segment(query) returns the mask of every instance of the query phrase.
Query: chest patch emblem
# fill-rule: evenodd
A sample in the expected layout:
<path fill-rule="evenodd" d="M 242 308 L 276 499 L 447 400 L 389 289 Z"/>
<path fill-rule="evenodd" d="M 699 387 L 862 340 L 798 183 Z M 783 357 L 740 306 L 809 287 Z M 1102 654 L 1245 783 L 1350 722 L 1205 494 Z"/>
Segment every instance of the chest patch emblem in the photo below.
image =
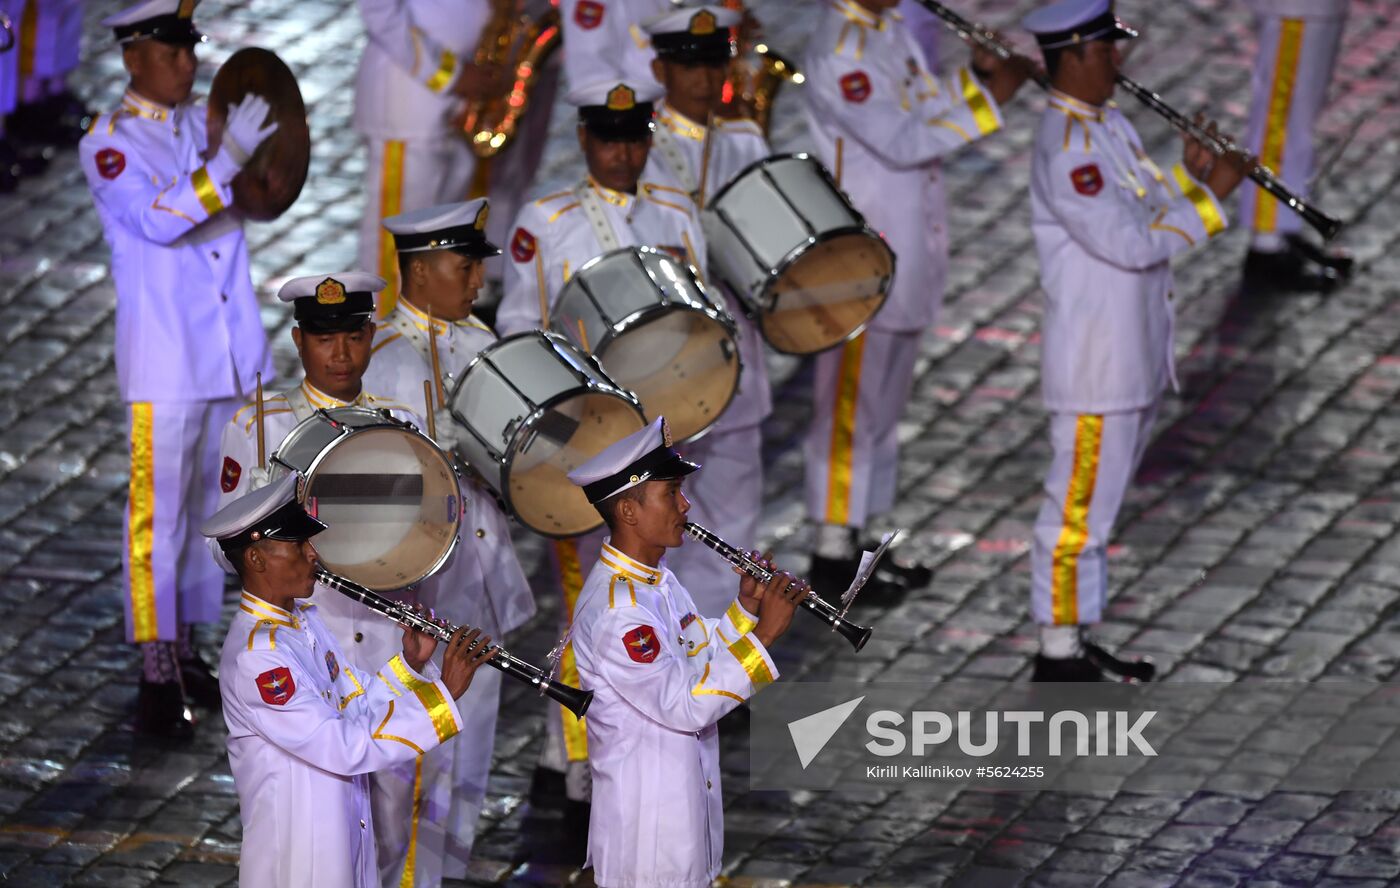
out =
<path fill-rule="evenodd" d="M 579 26 L 587 31 L 598 27 L 603 21 L 606 9 L 603 4 L 594 0 L 580 0 L 575 10 L 574 19 Z"/>
<path fill-rule="evenodd" d="M 1072 170 L 1070 174 L 1071 180 L 1076 192 L 1088 196 L 1096 196 L 1103 188 L 1103 179 L 1097 164 L 1088 164 Z"/>
<path fill-rule="evenodd" d="M 270 705 L 279 706 L 285 705 L 294 695 L 296 688 L 293 677 L 287 667 L 276 667 L 257 676 L 256 681 L 260 694 L 264 702 Z"/>
<path fill-rule="evenodd" d="M 648 625 L 644 625 L 633 629 L 623 635 L 622 641 L 629 657 L 635 662 L 644 663 L 652 663 L 660 653 L 660 646 L 653 628 Z"/>
<path fill-rule="evenodd" d="M 511 241 L 510 248 L 512 258 L 516 261 L 522 263 L 529 262 L 534 258 L 536 250 L 536 237 L 523 227 L 517 227 Z"/>
<path fill-rule="evenodd" d="M 125 169 L 125 157 L 121 152 L 113 148 L 105 148 L 96 153 L 94 158 L 99 175 L 104 179 L 112 180 L 118 177 Z"/>
<path fill-rule="evenodd" d="M 870 80 L 864 71 L 854 71 L 840 78 L 839 84 L 844 98 L 849 102 L 856 103 L 862 103 L 870 97 L 872 90 Z"/>
<path fill-rule="evenodd" d="M 333 682 L 337 679 L 340 673 L 340 668 L 336 657 L 333 651 L 327 651 L 325 655 L 325 660 L 330 678 Z"/>
<path fill-rule="evenodd" d="M 241 477 L 241 465 L 230 456 L 225 456 L 220 475 L 220 487 L 223 493 L 230 493 L 236 488 Z"/>

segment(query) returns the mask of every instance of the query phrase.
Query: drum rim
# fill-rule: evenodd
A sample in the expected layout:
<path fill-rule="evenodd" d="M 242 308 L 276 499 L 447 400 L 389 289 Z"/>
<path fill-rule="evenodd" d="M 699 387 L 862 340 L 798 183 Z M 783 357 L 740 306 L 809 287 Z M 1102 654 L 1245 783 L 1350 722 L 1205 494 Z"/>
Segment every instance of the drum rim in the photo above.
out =
<path fill-rule="evenodd" d="M 440 570 L 455 552 L 461 536 L 461 525 L 465 495 L 461 489 L 460 478 L 447 453 L 411 423 L 389 415 L 387 409 L 348 405 L 340 407 L 319 408 L 289 432 L 288 437 L 305 423 L 314 419 L 331 420 L 330 411 L 353 411 L 357 413 L 373 414 L 386 421 L 377 425 L 358 427 L 342 426 L 342 430 L 318 452 L 305 471 L 292 467 L 278 459 L 278 452 L 270 457 L 290 472 L 296 472 L 302 476 L 303 482 L 298 485 L 298 502 L 304 506 L 315 473 L 330 452 L 342 442 L 360 432 L 389 427 L 410 433 L 428 442 L 443 458 L 450 473 L 458 482 L 458 509 L 453 521 L 454 529 L 451 539 L 443 553 L 427 571 L 401 586 L 388 587 L 372 586 L 342 572 L 345 578 L 379 592 L 402 590 L 433 576 Z"/>
<path fill-rule="evenodd" d="M 823 173 L 833 187 L 844 196 L 851 209 L 862 222 L 866 222 L 864 215 L 854 205 L 844 191 L 835 181 L 825 166 L 807 151 L 773 154 L 750 163 L 733 176 L 727 183 L 712 195 L 703 210 L 713 211 L 716 205 L 736 183 L 753 170 L 782 161 L 791 160 L 800 160 L 809 161 Z"/>
<path fill-rule="evenodd" d="M 494 453 L 494 447 L 483 440 L 478 432 L 460 415 L 455 406 L 459 390 L 465 383 L 471 370 L 485 357 L 487 351 L 509 341 L 530 337 L 551 341 L 559 340 L 588 359 L 603 378 L 611 384 L 611 390 L 605 388 L 592 379 L 584 377 L 578 385 L 590 393 L 598 393 L 616 397 L 631 406 L 641 418 L 644 428 L 647 418 L 639 399 L 634 392 L 621 386 L 605 371 L 592 353 L 583 350 L 565 337 L 551 331 L 535 329 L 523 331 L 501 338 L 480 352 L 465 368 L 453 389 L 449 411 L 458 424 L 476 439 L 489 454 Z M 551 539 L 566 539 L 593 531 L 604 522 L 599 514 L 597 523 L 584 530 L 560 533 L 541 529 L 524 520 L 512 497 L 508 481 L 517 451 L 513 451 L 493 458 L 502 470 L 501 477 L 506 480 L 505 489 L 496 491 L 508 510 L 509 516 L 533 532 Z M 535 406 L 525 417 L 518 428 L 528 427 L 567 396 L 577 393 L 577 388 L 553 395 Z"/>
<path fill-rule="evenodd" d="M 888 300 L 895 278 L 897 267 L 897 255 L 884 238 L 867 224 L 859 226 L 846 226 L 828 231 L 791 250 L 769 274 L 768 284 L 781 277 L 803 255 L 811 249 L 837 237 L 853 234 L 869 234 L 884 248 L 890 259 L 891 266 L 887 284 L 881 295 L 880 303 L 864 322 L 842 339 L 826 347 L 810 351 L 791 351 L 775 345 L 767 334 L 766 318 L 771 309 L 771 297 L 767 297 L 758 303 L 755 318 L 766 343 L 780 353 L 798 356 L 819 354 L 840 347 L 862 333 L 874 319 Z"/>

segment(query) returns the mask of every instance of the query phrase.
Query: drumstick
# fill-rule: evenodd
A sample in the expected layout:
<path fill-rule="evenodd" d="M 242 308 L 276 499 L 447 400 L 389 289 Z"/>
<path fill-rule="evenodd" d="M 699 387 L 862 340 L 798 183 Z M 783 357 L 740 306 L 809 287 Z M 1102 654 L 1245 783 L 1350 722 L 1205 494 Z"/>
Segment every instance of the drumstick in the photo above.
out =
<path fill-rule="evenodd" d="M 585 325 L 583 318 L 577 318 L 577 324 L 580 344 L 585 352 L 592 353 L 589 344 Z"/>
<path fill-rule="evenodd" d="M 264 404 L 261 372 L 256 374 L 256 392 L 255 411 L 257 431 L 257 445 L 258 465 L 259 469 L 266 469 L 264 421 Z"/>
<path fill-rule="evenodd" d="M 835 140 L 835 161 L 834 180 L 838 188 L 841 187 L 843 168 L 843 138 L 839 136 Z"/>
<path fill-rule="evenodd" d="M 542 255 L 537 251 L 535 255 L 535 262 L 537 277 L 539 303 L 541 320 L 539 329 L 549 329 L 549 310 Z"/>
<path fill-rule="evenodd" d="M 442 385 L 438 348 L 436 344 L 436 336 L 435 323 L 431 307 L 428 313 L 429 325 L 428 336 L 431 367 L 436 396 L 436 405 L 441 406 L 444 402 L 444 397 Z"/>
<path fill-rule="evenodd" d="M 425 379 L 423 383 L 423 390 L 426 410 L 425 414 L 428 436 L 436 441 L 435 416 L 435 410 L 433 404 L 432 386 L 429 380 Z"/>
<path fill-rule="evenodd" d="M 705 202 L 706 183 L 713 141 L 711 137 L 714 115 L 712 110 L 707 117 L 704 141 L 702 149 L 701 166 L 695 200 L 698 207 L 703 209 Z"/>
<path fill-rule="evenodd" d="M 694 269 L 697 278 L 703 286 L 705 283 L 704 276 L 697 261 L 697 257 L 687 231 L 682 230 L 682 239 L 684 243 L 688 260 Z"/>

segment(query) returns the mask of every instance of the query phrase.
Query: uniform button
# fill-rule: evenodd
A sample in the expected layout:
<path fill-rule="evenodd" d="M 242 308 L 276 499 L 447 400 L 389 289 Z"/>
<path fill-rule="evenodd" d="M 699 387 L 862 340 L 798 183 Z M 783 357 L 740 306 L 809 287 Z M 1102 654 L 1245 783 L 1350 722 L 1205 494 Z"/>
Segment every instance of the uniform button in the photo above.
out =
<path fill-rule="evenodd" d="M 358 643 L 363 641 L 363 632 L 356 632 L 354 636 L 354 641 Z"/>
<path fill-rule="evenodd" d="M 225 294 L 221 294 L 221 301 L 225 303 L 227 303 L 228 299 L 227 295 Z"/>
<path fill-rule="evenodd" d="M 485 538 L 486 534 L 485 530 L 480 528 L 476 530 L 475 535 L 479 538 Z"/>
<path fill-rule="evenodd" d="M 366 820 L 362 819 L 359 821 L 361 829 L 365 829 L 367 827 L 367 823 Z"/>
<path fill-rule="evenodd" d="M 211 254 L 213 259 L 216 260 L 220 259 L 220 255 L 218 251 L 212 251 Z"/>
<path fill-rule="evenodd" d="M 712 782 L 709 780 L 706 781 L 707 789 L 712 789 Z"/>

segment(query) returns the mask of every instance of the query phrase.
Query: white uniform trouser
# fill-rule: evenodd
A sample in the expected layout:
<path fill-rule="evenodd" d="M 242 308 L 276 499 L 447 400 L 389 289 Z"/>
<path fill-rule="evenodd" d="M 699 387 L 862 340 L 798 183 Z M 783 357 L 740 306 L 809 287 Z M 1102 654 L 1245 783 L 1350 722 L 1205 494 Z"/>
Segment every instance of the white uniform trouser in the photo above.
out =
<path fill-rule="evenodd" d="M 368 139 L 364 189 L 366 206 L 361 225 L 359 251 L 359 267 L 377 274 L 390 283 L 380 297 L 377 314 L 382 318 L 392 310 L 398 289 L 397 255 L 392 235 L 381 226 L 381 219 L 438 204 L 466 200 L 477 162 L 463 138 L 415 140 L 386 140 Z"/>
<path fill-rule="evenodd" d="M 242 402 L 236 398 L 211 401 L 128 402 L 130 472 L 128 505 L 124 517 L 124 571 L 126 634 L 128 642 L 176 641 L 179 624 L 219 622 L 225 575 L 212 558 L 198 527 L 217 509 L 221 434 Z"/>
<path fill-rule="evenodd" d="M 1259 16 L 1259 45 L 1252 76 L 1252 98 L 1246 145 L 1296 193 L 1306 198 L 1315 167 L 1314 127 L 1330 83 L 1344 25 L 1344 17 L 1283 18 L 1273 14 Z M 1303 226 L 1302 218 L 1248 180 L 1241 185 L 1240 217 L 1253 227 L 1255 248 L 1266 250 L 1282 249 L 1284 235 L 1299 232 Z"/>
<path fill-rule="evenodd" d="M 892 508 L 896 491 L 898 452 L 897 426 L 912 389 L 914 368 L 922 334 L 918 331 L 893 333 L 870 330 L 843 346 L 816 356 L 813 396 L 813 419 L 804 446 L 808 515 L 814 522 L 863 528 L 869 518 Z"/>
<path fill-rule="evenodd" d="M 703 467 L 686 478 L 684 492 L 691 504 L 688 519 L 709 529 L 734 546 L 747 551 L 755 547 L 762 504 L 763 480 L 760 426 L 729 431 L 713 431 L 694 443 L 677 447 L 683 454 Z M 728 562 L 702 543 L 686 538 L 681 548 L 667 551 L 667 565 L 688 589 L 703 617 L 720 617 L 738 594 L 739 577 Z"/>
<path fill-rule="evenodd" d="M 565 773 L 568 798 L 577 801 L 589 801 L 591 794 L 585 722 L 554 701 L 547 700 L 546 741 L 541 753 L 540 766 Z M 561 616 L 559 628 L 561 637 L 569 628 L 574 607 L 588 574 L 597 563 L 607 531 L 604 527 L 580 536 L 552 541 L 550 553 L 555 585 L 561 594 Z M 571 644 L 565 650 L 560 662 L 558 680 L 575 687 L 581 686 L 573 650 Z"/>
<path fill-rule="evenodd" d="M 1145 409 L 1107 414 L 1051 413 L 1050 422 L 1052 457 L 1044 487 L 1046 494 L 1036 520 L 1031 558 L 1032 575 L 1031 604 L 1033 620 L 1042 625 L 1086 625 L 1100 621 L 1106 598 L 1107 576 L 1106 545 L 1122 503 L 1149 439 L 1159 403 L 1155 402 Z"/>

